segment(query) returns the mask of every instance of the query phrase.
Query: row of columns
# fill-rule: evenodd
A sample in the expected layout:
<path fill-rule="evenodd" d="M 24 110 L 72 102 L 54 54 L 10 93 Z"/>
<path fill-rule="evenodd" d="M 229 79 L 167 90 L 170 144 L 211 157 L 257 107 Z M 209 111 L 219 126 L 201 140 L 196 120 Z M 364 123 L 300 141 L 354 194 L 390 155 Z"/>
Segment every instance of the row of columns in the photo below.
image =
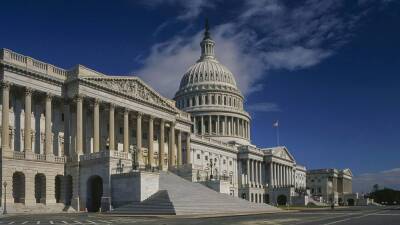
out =
<path fill-rule="evenodd" d="M 148 162 L 143 162 L 142 139 L 142 118 L 143 114 L 140 112 L 136 112 L 136 136 L 138 153 L 137 158 L 139 165 L 147 165 L 154 166 L 154 148 L 153 144 L 154 128 L 154 116 L 148 116 L 149 125 L 148 146 Z M 10 135 L 9 112 L 10 90 L 10 83 L 2 81 L 1 85 L 2 89 L 2 141 L 1 146 L 4 151 L 10 150 L 9 133 Z M 26 87 L 24 97 L 25 104 L 24 123 L 24 152 L 32 152 L 31 133 L 32 93 L 32 89 Z M 47 155 L 53 154 L 52 146 L 52 103 L 53 95 L 46 92 L 45 105 L 45 146 L 44 154 Z M 76 110 L 76 135 L 75 154 L 79 155 L 83 154 L 83 96 L 75 96 Z M 100 101 L 95 98 L 93 106 L 93 152 L 100 152 Z M 109 102 L 109 150 L 115 150 L 115 105 Z M 169 166 L 175 166 L 175 122 L 169 122 L 170 130 L 168 160 Z M 123 152 L 129 152 L 129 109 L 124 109 L 123 118 L 124 123 L 123 134 Z M 161 168 L 165 167 L 163 158 L 164 154 L 165 123 L 164 119 L 160 118 L 160 133 L 159 137 L 161 142 L 159 150 L 159 165 Z M 178 142 L 177 145 L 177 166 L 182 165 L 182 132 L 176 129 Z M 190 163 L 191 159 L 190 140 L 190 133 L 186 133 L 186 163 Z"/>
<path fill-rule="evenodd" d="M 269 165 L 269 170 L 270 174 L 269 175 L 270 179 L 269 180 L 270 186 L 274 188 L 287 187 L 293 186 L 295 181 L 294 176 L 295 176 L 295 172 L 291 166 L 286 165 L 273 162 L 272 161 Z"/>
<path fill-rule="evenodd" d="M 261 187 L 263 186 L 262 175 L 262 170 L 263 165 L 262 161 L 255 160 L 251 159 L 247 159 L 246 162 L 247 171 L 246 182 L 249 186 L 254 187 Z"/>
<path fill-rule="evenodd" d="M 142 122 L 144 114 L 141 112 L 136 112 L 136 136 L 137 158 L 137 164 L 140 166 L 155 166 L 154 157 L 154 147 L 153 143 L 154 129 L 154 123 L 155 117 L 148 115 L 148 158 L 147 162 L 144 162 L 142 143 Z M 175 129 L 175 122 L 169 122 L 170 129 L 168 159 L 168 166 L 179 166 L 183 164 L 182 155 L 182 144 L 181 131 Z M 99 152 L 99 142 L 100 132 L 99 128 L 100 102 L 97 98 L 94 101 L 93 120 L 94 118 L 93 151 L 95 152 Z M 114 103 L 109 103 L 109 150 L 115 150 L 115 109 L 116 107 Z M 123 118 L 123 151 L 128 153 L 130 144 L 129 141 L 129 130 L 130 110 L 124 107 Z M 166 126 L 164 119 L 160 118 L 160 146 L 158 154 L 160 168 L 164 168 L 165 164 L 163 158 L 165 150 L 164 152 L 165 124 Z M 76 96 L 77 112 L 77 131 L 82 129 L 82 96 Z M 186 133 L 186 148 L 187 152 L 186 157 L 186 163 L 190 163 L 191 158 L 190 149 L 190 134 Z M 77 139 L 76 143 L 77 155 L 82 154 L 82 133 L 77 133 Z M 177 137 L 178 141 L 177 146 L 177 156 L 175 156 L 175 130 L 177 133 Z M 175 158 L 177 159 L 175 164 Z"/>
<path fill-rule="evenodd" d="M 177 102 L 178 107 L 181 108 L 191 107 L 201 105 L 219 105 L 230 106 L 236 108 L 242 109 L 243 108 L 243 104 L 241 100 L 238 98 L 230 97 L 223 95 L 215 95 L 209 94 L 207 95 L 203 95 L 190 97 L 182 98 L 179 100 Z M 213 95 L 214 97 L 214 102 L 213 99 Z"/>
<path fill-rule="evenodd" d="M 240 118 L 229 116 L 221 115 L 223 116 L 217 115 L 204 115 L 202 116 L 195 116 L 192 118 L 193 124 L 193 133 L 198 134 L 204 135 L 206 134 L 211 135 L 216 134 L 214 135 L 231 136 L 237 136 L 242 137 L 248 139 L 250 138 L 250 125 L 248 121 Z M 206 125 L 208 128 L 206 131 Z"/>
<path fill-rule="evenodd" d="M 1 146 L 5 151 L 10 150 L 10 142 L 9 137 L 10 131 L 9 116 L 10 86 L 10 83 L 6 82 L 2 82 L 1 87 L 2 85 L 2 142 Z M 31 136 L 32 132 L 31 128 L 32 98 L 32 89 L 26 87 L 24 95 L 25 100 L 24 117 L 24 152 L 32 152 L 32 142 Z M 52 117 L 51 119 L 52 111 L 52 103 L 53 95 L 46 92 L 45 103 L 45 142 L 44 155 L 53 155 L 52 142 Z"/>

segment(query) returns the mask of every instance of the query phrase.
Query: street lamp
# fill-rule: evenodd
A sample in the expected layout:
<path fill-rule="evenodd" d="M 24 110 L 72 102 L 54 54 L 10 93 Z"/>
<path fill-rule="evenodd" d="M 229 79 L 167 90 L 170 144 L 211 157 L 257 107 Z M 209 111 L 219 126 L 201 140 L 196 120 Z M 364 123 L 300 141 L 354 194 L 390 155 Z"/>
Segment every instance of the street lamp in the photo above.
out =
<path fill-rule="evenodd" d="M 6 201 L 7 197 L 5 196 L 7 196 L 6 191 L 7 183 L 5 180 L 3 184 L 4 188 L 4 203 L 3 214 L 7 214 Z"/>

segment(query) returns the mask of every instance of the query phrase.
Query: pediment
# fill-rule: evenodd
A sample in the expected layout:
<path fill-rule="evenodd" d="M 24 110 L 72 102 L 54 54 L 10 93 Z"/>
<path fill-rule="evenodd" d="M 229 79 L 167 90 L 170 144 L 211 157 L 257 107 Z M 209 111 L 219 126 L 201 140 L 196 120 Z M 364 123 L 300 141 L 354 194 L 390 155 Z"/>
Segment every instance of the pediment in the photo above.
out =
<path fill-rule="evenodd" d="M 352 177 L 353 175 L 350 169 L 348 168 L 346 169 L 345 169 L 342 171 L 344 175 L 347 175 Z"/>
<path fill-rule="evenodd" d="M 157 106 L 166 108 L 173 111 L 177 111 L 176 107 L 170 102 L 159 94 L 153 89 L 142 81 L 142 80 L 137 77 L 86 77 L 81 79 L 110 90 L 138 99 Z"/>
<path fill-rule="evenodd" d="M 295 161 L 294 157 L 290 154 L 290 152 L 284 147 L 280 148 L 277 148 L 272 150 L 272 152 L 273 156 L 277 157 L 290 161 L 295 162 Z"/>

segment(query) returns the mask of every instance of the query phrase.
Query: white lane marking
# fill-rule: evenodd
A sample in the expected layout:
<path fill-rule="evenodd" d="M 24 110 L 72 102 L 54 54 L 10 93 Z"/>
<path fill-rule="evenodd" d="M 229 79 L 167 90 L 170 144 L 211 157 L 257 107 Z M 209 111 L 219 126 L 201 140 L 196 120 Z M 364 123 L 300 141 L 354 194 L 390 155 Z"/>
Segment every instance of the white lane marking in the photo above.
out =
<path fill-rule="evenodd" d="M 96 224 L 97 223 L 92 221 L 88 220 L 86 221 L 92 224 Z"/>
<path fill-rule="evenodd" d="M 111 224 L 112 222 L 111 221 L 99 220 L 97 220 L 104 223 Z"/>
<path fill-rule="evenodd" d="M 377 213 L 379 214 L 374 214 L 374 216 L 400 216 L 400 214 L 396 214 L 382 213 Z"/>
<path fill-rule="evenodd" d="M 29 222 L 30 221 L 25 221 L 22 223 L 20 224 L 25 224 Z"/>
<path fill-rule="evenodd" d="M 69 224 L 69 223 L 65 221 L 60 221 L 63 222 L 65 224 Z"/>
<path fill-rule="evenodd" d="M 36 224 L 40 224 L 40 221 L 37 221 Z"/>
<path fill-rule="evenodd" d="M 48 221 L 51 223 L 49 224 L 54 224 L 54 222 L 52 221 Z"/>
<path fill-rule="evenodd" d="M 77 220 L 73 221 L 78 224 L 83 224 L 79 221 L 75 221 Z"/>
<path fill-rule="evenodd" d="M 373 215 L 378 214 L 378 212 L 376 212 L 374 213 L 364 214 L 360 216 L 347 218 L 345 219 L 334 221 L 329 223 L 321 224 L 324 225 L 328 225 L 335 224 L 351 220 L 353 219 L 357 219 Z"/>
<path fill-rule="evenodd" d="M 16 221 L 12 221 L 7 224 L 14 224 L 15 222 Z"/>

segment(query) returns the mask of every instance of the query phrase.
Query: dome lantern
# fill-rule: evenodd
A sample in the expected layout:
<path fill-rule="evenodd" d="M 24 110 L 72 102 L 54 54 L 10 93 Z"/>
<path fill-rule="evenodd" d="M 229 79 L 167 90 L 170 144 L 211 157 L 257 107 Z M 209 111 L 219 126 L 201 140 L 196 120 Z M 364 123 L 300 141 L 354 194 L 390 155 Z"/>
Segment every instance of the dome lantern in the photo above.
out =
<path fill-rule="evenodd" d="M 215 60 L 215 54 L 214 49 L 215 43 L 212 39 L 210 35 L 209 28 L 208 19 L 206 19 L 205 24 L 205 28 L 204 37 L 200 44 L 201 48 L 201 56 L 199 60 L 200 61 L 207 59 Z"/>

